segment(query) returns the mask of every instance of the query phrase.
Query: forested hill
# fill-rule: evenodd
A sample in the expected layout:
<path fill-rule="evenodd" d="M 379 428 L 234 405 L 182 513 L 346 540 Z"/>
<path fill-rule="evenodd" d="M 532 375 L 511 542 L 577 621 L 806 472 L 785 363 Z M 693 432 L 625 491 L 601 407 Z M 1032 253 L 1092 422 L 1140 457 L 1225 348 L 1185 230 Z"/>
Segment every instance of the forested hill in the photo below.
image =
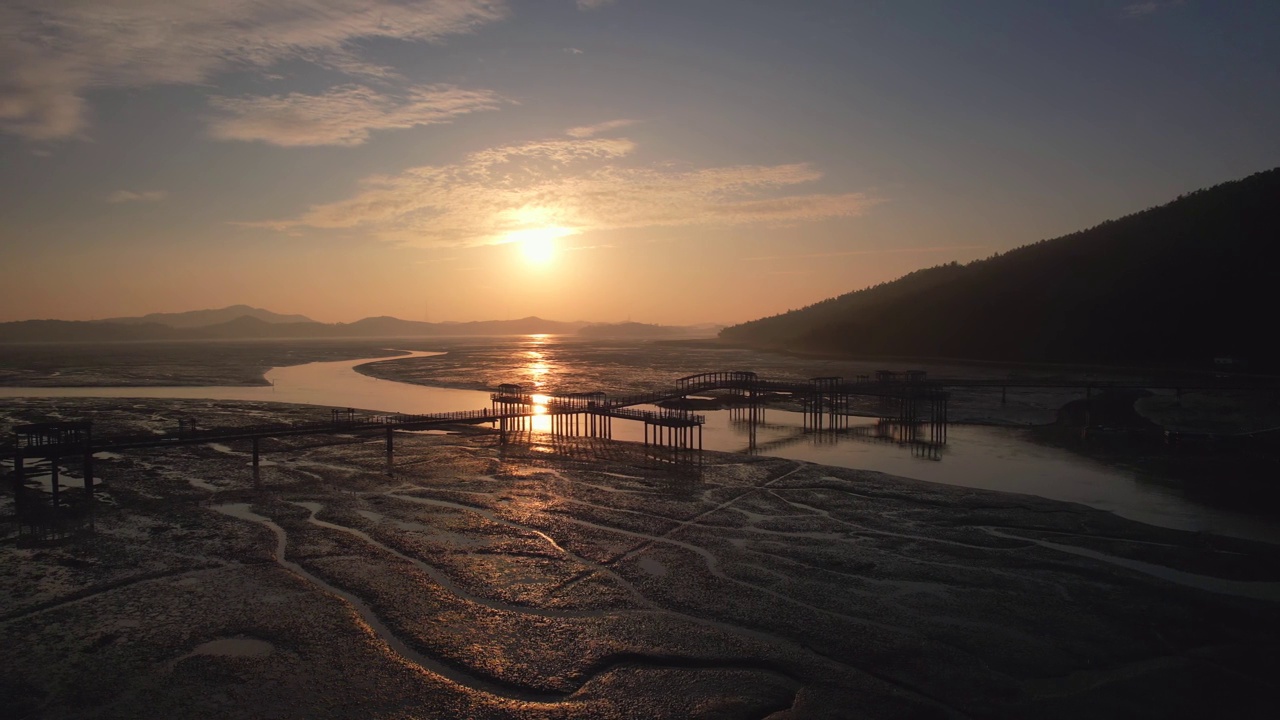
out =
<path fill-rule="evenodd" d="M 1253 369 L 1280 369 L 1277 315 L 1280 305 L 1280 168 L 1178 197 L 1175 201 L 1059 238 L 1043 241 L 965 265 L 952 264 L 917 271 L 891 282 L 826 300 L 799 310 L 730 327 L 720 332 L 723 340 L 750 345 L 873 356 L 943 357 L 1009 361 L 1202 365 L 1222 356 L 1244 361 Z"/>

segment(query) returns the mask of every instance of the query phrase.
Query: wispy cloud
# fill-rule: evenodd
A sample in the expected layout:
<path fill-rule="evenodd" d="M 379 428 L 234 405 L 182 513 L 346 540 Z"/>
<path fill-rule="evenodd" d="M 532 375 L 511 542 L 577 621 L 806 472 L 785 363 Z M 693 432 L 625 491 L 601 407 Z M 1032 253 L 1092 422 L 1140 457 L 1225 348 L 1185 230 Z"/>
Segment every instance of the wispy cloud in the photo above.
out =
<path fill-rule="evenodd" d="M 386 76 L 392 72 L 360 57 L 357 41 L 378 38 L 428 42 L 468 31 L 506 16 L 505 0 L 251 0 L 99 0 L 8 0 L 0 5 L 0 131 L 35 139 L 67 138 L 82 133 L 87 123 L 84 94 L 92 88 L 204 83 L 227 71 L 253 69 L 264 71 L 285 60 L 304 60 L 350 74 Z"/>
<path fill-rule="evenodd" d="M 633 125 L 637 121 L 624 119 L 619 119 L 588 126 L 583 126 L 571 128 L 566 131 L 566 135 L 576 138 L 587 138 L 613 130 L 627 127 Z"/>
<path fill-rule="evenodd" d="M 1121 17 L 1128 19 L 1137 19 L 1147 17 L 1170 8 L 1183 5 L 1186 0 L 1146 0 L 1142 2 L 1132 3 L 1121 8 Z"/>
<path fill-rule="evenodd" d="M 821 180 L 822 174 L 809 164 L 745 165 L 696 169 L 671 163 L 643 166 L 628 165 L 636 146 L 630 139 L 587 137 L 551 139 L 489 149 L 471 154 L 454 165 L 413 167 L 397 175 L 370 177 L 363 182 L 364 189 L 349 199 L 315 206 L 295 218 L 250 224 L 285 231 L 304 229 L 357 229 L 380 239 L 414 245 L 475 245 L 501 242 L 508 234 L 526 229 L 555 227 L 577 232 L 607 229 L 696 225 L 779 224 L 862 214 L 879 200 L 863 193 L 813 194 L 794 193 L 795 188 Z"/>
<path fill-rule="evenodd" d="M 358 145 L 367 141 L 372 131 L 404 128 L 448 122 L 458 116 L 497 108 L 504 100 L 492 92 L 481 90 L 467 90 L 445 85 L 418 88 L 403 94 L 386 94 L 362 85 L 351 85 L 333 89 L 322 95 L 291 93 L 285 95 L 211 98 L 210 104 L 220 114 L 209 123 L 212 137 L 227 140 L 260 141 L 281 146 Z"/>
<path fill-rule="evenodd" d="M 107 196 L 107 201 L 114 204 L 136 202 L 157 202 L 164 199 L 168 196 L 168 192 L 161 190 L 140 191 L 122 190 L 118 190 Z"/>
<path fill-rule="evenodd" d="M 1146 2 L 1136 3 L 1125 6 L 1121 10 L 1121 14 L 1127 18 L 1136 18 L 1145 16 L 1153 13 L 1160 9 L 1160 4 L 1157 2 L 1150 1 Z"/>
<path fill-rule="evenodd" d="M 577 0 L 577 7 L 581 10 L 590 10 L 613 4 L 616 0 Z"/>

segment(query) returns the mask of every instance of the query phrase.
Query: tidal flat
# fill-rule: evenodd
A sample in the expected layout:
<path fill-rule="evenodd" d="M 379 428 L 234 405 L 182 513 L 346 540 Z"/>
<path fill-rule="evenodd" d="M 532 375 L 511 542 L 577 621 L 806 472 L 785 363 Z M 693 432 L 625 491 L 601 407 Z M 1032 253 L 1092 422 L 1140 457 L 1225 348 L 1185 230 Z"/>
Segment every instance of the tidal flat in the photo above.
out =
<path fill-rule="evenodd" d="M 265 442 L 261 481 L 253 483 L 247 443 L 126 451 L 98 459 L 94 473 L 102 479 L 93 532 L 41 546 L 18 542 L 10 522 L 0 543 L 0 642 L 11 662 L 0 682 L 0 705 L 7 717 L 633 718 L 1270 717 L 1280 669 L 1280 547 L 1148 526 L 1087 507 L 1028 496 L 962 488 L 776 458 L 706 452 L 701 468 L 653 462 L 636 443 L 531 438 L 506 446 L 484 429 L 460 428 L 450 434 L 398 434 L 394 473 L 386 475 L 382 441 L 340 436 Z M 111 431 L 162 429 L 172 416 L 200 414 L 212 426 L 314 418 L 316 407 L 180 400 L 13 400 L 2 423 L 90 415 Z M 12 517 L 12 495 L 0 495 L 0 517 Z"/>

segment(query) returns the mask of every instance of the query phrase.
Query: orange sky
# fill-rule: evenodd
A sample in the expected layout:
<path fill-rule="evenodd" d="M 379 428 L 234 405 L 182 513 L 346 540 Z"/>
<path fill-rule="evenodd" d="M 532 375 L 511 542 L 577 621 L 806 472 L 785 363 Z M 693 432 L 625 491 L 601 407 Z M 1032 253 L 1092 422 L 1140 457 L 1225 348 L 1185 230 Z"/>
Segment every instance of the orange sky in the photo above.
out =
<path fill-rule="evenodd" d="M 436 321 L 542 316 L 561 320 L 730 323 L 781 312 L 938 263 L 972 260 L 1167 201 L 1178 194 L 1280 164 L 1280 97 L 1276 93 L 1276 3 L 992 3 L 969 9 L 950 4 L 685 2 L 681 1 L 356 0 L 194 3 L 153 0 L 12 0 L 0 9 L 0 319 L 85 319 L 247 304 L 334 322 L 381 314 Z"/>

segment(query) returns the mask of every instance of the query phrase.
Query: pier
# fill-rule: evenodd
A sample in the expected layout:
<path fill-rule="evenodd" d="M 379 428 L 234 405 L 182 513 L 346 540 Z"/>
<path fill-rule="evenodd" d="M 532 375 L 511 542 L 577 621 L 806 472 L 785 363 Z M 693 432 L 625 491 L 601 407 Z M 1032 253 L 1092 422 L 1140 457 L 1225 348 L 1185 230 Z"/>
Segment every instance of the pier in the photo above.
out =
<path fill-rule="evenodd" d="M 539 430 L 558 440 L 578 438 L 612 441 L 614 421 L 642 423 L 645 457 L 675 465 L 701 464 L 705 416 L 684 408 L 695 395 L 720 392 L 730 406 L 731 422 L 747 424 L 750 441 L 744 452 L 767 452 L 769 447 L 756 444 L 754 428 L 765 423 L 765 406 L 771 402 L 799 406 L 804 416 L 804 433 L 848 434 L 850 415 L 872 415 L 881 418 L 881 428 L 873 436 L 928 448 L 933 452 L 946 443 L 948 393 L 939 385 L 928 382 L 922 372 L 894 373 L 887 371 L 849 381 L 836 376 L 805 380 L 767 379 L 749 371 L 716 371 L 681 377 L 670 386 L 643 393 L 613 396 L 603 392 L 543 393 L 515 384 L 501 384 L 490 396 L 490 408 L 429 414 L 367 414 L 334 408 L 328 420 L 288 424 L 280 423 L 217 428 L 205 426 L 199 417 L 179 417 L 172 432 L 125 435 L 94 434 L 91 420 L 21 425 L 14 427 L 11 446 L 0 451 L 12 458 L 11 480 L 21 535 L 26 528 L 35 537 L 58 536 L 93 523 L 93 457 L 95 453 L 241 441 L 250 443 L 253 484 L 260 485 L 263 440 L 303 436 L 343 435 L 385 438 L 385 473 L 394 473 L 396 431 L 419 431 L 460 424 L 493 426 L 504 445 Z M 50 466 L 50 497 L 29 496 L 26 485 L 33 462 Z M 85 490 L 74 498 L 65 497 L 60 476 L 61 463 L 69 463 L 81 473 Z"/>

